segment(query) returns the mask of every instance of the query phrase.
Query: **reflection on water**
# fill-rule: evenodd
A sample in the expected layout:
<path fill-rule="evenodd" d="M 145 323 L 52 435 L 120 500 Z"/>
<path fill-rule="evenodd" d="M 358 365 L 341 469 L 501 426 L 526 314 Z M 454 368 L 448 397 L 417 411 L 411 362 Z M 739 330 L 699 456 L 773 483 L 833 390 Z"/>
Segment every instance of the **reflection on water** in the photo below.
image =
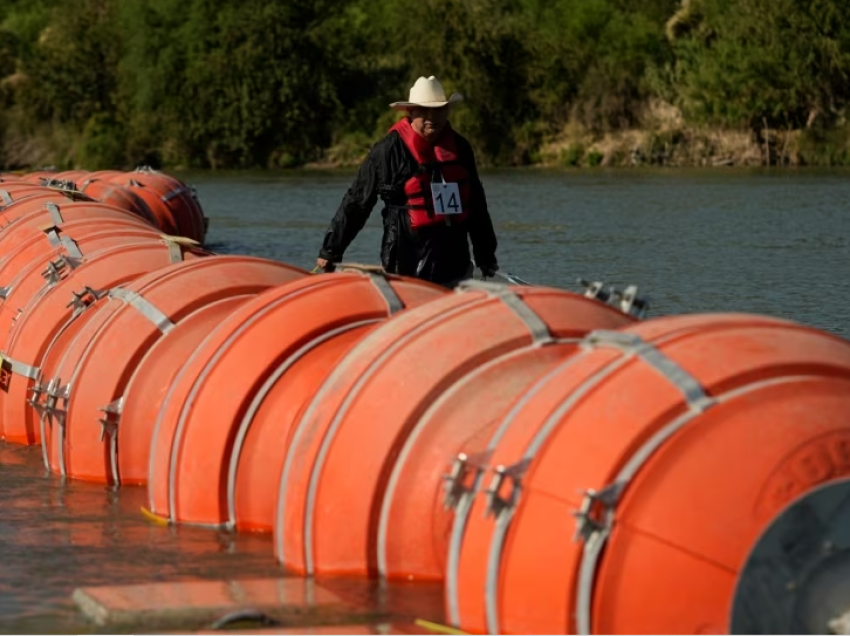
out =
<path fill-rule="evenodd" d="M 0 522 L 0 630 L 6 633 L 67 631 L 85 633 L 93 629 L 79 618 L 69 599 L 74 588 L 84 586 L 259 576 L 280 576 L 280 571 L 275 565 L 270 537 L 258 535 L 230 535 L 202 529 L 165 527 L 149 524 L 139 512 L 146 499 L 144 488 L 127 488 L 115 493 L 103 486 L 69 481 L 64 485 L 58 477 L 45 474 L 40 448 L 19 447 L 0 444 L 0 489 L 3 505 Z"/>
<path fill-rule="evenodd" d="M 850 310 L 850 182 L 844 172 L 643 171 L 630 170 L 563 173 L 528 171 L 485 173 L 483 177 L 500 242 L 499 257 L 502 268 L 533 282 L 576 289 L 577 276 L 622 285 L 636 282 L 653 300 L 652 315 L 704 311 L 749 311 L 785 317 L 847 336 Z M 68 597 L 75 587 L 164 581 L 278 576 L 270 537 L 150 525 L 138 511 L 146 501 L 144 489 L 129 488 L 116 493 L 98 485 L 62 482 L 45 474 L 39 449 L 0 445 L 0 488 L 3 504 L 0 520 L 0 632 L 84 632 L 93 628 L 80 620 Z M 184 175 L 196 187 L 211 223 L 210 247 L 218 252 L 263 255 L 311 269 L 328 222 L 351 178 L 351 173 L 304 173 L 293 175 Z M 377 262 L 381 218 L 377 210 L 349 250 L 347 260 Z"/>

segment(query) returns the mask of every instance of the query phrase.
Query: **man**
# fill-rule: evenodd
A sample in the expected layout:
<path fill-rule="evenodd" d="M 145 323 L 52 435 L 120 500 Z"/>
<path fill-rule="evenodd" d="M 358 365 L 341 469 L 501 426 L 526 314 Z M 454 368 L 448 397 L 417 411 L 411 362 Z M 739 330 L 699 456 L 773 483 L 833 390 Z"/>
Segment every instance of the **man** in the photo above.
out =
<path fill-rule="evenodd" d="M 464 98 L 455 93 L 447 101 L 442 85 L 435 76 L 419 78 L 410 90 L 408 102 L 393 102 L 390 107 L 407 112 L 371 150 L 343 199 L 327 230 L 316 264 L 320 268 L 330 272 L 367 220 L 379 196 L 384 201 L 381 259 L 385 271 L 419 278 L 450 287 L 472 275 L 469 246 L 471 240 L 474 258 L 484 277 L 492 277 L 498 269 L 495 253 L 497 242 L 471 146 L 467 140 L 452 129 L 448 119 L 450 105 Z"/>

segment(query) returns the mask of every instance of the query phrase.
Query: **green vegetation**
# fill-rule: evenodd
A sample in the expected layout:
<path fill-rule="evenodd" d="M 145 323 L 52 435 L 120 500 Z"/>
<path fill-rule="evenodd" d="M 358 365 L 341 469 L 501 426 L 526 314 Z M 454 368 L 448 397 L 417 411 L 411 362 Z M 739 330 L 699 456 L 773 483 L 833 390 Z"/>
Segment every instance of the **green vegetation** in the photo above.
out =
<path fill-rule="evenodd" d="M 60 169 L 120 167 L 143 163 L 174 168 L 279 168 L 313 164 L 350 165 L 359 161 L 397 116 L 386 104 L 403 97 L 418 75 L 437 74 L 449 91 L 463 92 L 468 101 L 453 111 L 452 123 L 472 140 L 482 164 L 585 166 L 644 163 L 689 165 L 764 164 L 850 164 L 850 125 L 846 120 L 850 83 L 850 0 L 347 0 L 13 0 L 0 0 L 0 164 L 7 169 L 53 165 Z"/>

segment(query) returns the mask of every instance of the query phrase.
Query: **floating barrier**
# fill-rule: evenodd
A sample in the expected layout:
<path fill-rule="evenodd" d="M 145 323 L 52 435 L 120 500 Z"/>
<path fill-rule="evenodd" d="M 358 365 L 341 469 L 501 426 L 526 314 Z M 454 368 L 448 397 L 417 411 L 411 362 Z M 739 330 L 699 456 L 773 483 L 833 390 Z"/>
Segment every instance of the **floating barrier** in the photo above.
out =
<path fill-rule="evenodd" d="M 225 298 L 208 304 L 189 315 L 175 325 L 166 338 L 160 338 L 151 347 L 139 363 L 129 380 L 125 392 L 121 418 L 123 424 L 117 429 L 119 453 L 116 480 L 122 485 L 147 485 L 150 465 L 150 448 L 154 428 L 160 409 L 184 362 L 189 359 L 211 332 L 239 307 L 257 295 L 251 294 Z"/>
<path fill-rule="evenodd" d="M 159 236 L 157 231 L 140 219 L 129 217 L 85 217 L 63 223 L 58 226 L 46 224 L 39 225 L 24 223 L 16 224 L 0 234 L 0 251 L 3 255 L 0 259 L 0 284 L 8 290 L 8 283 L 29 264 L 38 259 L 44 262 L 49 262 L 69 249 L 74 250 L 69 242 L 78 241 L 92 233 L 100 231 L 113 231 L 132 228 L 146 232 L 150 235 Z"/>
<path fill-rule="evenodd" d="M 296 412 L 311 397 L 316 383 L 304 379 L 304 369 L 311 359 L 324 361 L 312 378 L 319 380 L 338 362 L 327 353 L 341 351 L 335 340 L 342 337 L 343 348 L 350 347 L 357 335 L 362 336 L 367 328 L 406 308 L 418 306 L 447 293 L 445 289 L 428 283 L 367 271 L 315 276 L 271 289 L 246 303 L 225 320 L 187 360 L 164 400 L 155 422 L 151 445 L 149 492 L 151 511 L 173 521 L 214 526 L 226 525 L 270 530 L 273 513 L 274 485 L 281 468 L 283 453 L 278 451 L 277 457 L 242 456 L 243 449 L 258 450 L 255 444 L 244 445 L 248 436 L 264 435 L 282 451 Z M 287 385 L 286 405 L 274 410 L 274 419 L 254 419 L 276 384 L 291 373 L 298 373 L 300 386 Z M 239 514 L 245 505 L 263 520 L 241 520 Z M 272 427 L 267 431 L 256 431 L 257 423 Z"/>
<path fill-rule="evenodd" d="M 141 168 L 134 171 L 110 177 L 109 181 L 129 188 L 146 202 L 157 217 L 161 227 L 165 232 L 187 237 L 196 240 L 200 243 L 204 243 L 207 224 L 199 203 L 190 188 L 178 180 L 163 173 L 145 168 Z"/>
<path fill-rule="evenodd" d="M 114 287 L 91 305 L 89 319 L 62 351 L 60 360 L 49 376 L 43 371 L 43 380 L 57 388 L 58 399 L 54 405 L 44 405 L 39 409 L 51 424 L 51 434 L 43 439 L 50 469 L 63 475 L 88 481 L 118 483 L 117 462 L 117 429 L 121 421 L 125 389 L 130 376 L 153 342 L 160 338 L 167 338 L 169 333 L 182 319 L 208 304 L 233 296 L 249 295 L 306 275 L 307 271 L 268 259 L 240 256 L 212 256 L 162 267 L 125 285 Z"/>
<path fill-rule="evenodd" d="M 536 286 L 508 273 L 505 284 L 465 282 L 454 291 L 361 265 L 315 276 L 284 263 L 246 256 L 219 256 L 201 248 L 208 223 L 194 189 L 164 173 L 141 167 L 133 171 L 71 171 L 0 175 L 0 435 L 9 443 L 40 444 L 46 467 L 65 478 L 147 488 L 146 518 L 162 525 L 191 524 L 232 531 L 271 532 L 270 557 L 292 573 L 444 581 L 447 630 L 462 633 L 818 633 L 847 630 L 846 580 L 850 580 L 850 341 L 787 321 L 745 314 L 700 314 L 643 319 L 649 304 L 632 285 L 620 290 L 580 279 L 584 294 Z"/>
<path fill-rule="evenodd" d="M 96 201 L 128 210 L 147 221 L 154 226 L 159 227 L 158 219 L 145 201 L 129 188 L 97 178 L 85 180 L 78 188 L 80 192 Z M 164 232 L 167 228 L 160 227 Z"/>
<path fill-rule="evenodd" d="M 532 346 L 542 349 L 545 345 L 579 336 L 591 328 L 614 327 L 630 322 L 624 314 L 610 307 L 569 292 L 552 289 L 471 283 L 455 293 L 397 316 L 368 335 L 332 370 L 295 424 L 281 475 L 275 527 L 275 555 L 289 570 L 310 575 L 324 573 L 369 575 L 377 571 L 378 517 L 393 465 L 420 417 L 433 402 L 472 371 L 517 349 Z M 465 425 L 466 434 L 473 435 L 485 423 L 477 419 Z M 339 535 L 340 523 L 346 527 L 346 534 Z"/>
<path fill-rule="evenodd" d="M 6 226 L 18 217 L 12 212 L 23 213 L 17 210 L 19 204 L 25 203 L 30 207 L 24 207 L 18 209 L 29 211 L 35 205 L 39 205 L 35 200 L 40 200 L 41 206 L 49 202 L 64 203 L 72 200 L 69 194 L 39 185 L 23 184 L 0 184 L 0 221 Z"/>
<path fill-rule="evenodd" d="M 582 350 L 536 384 L 503 415 L 488 444 L 489 468 L 470 506 L 459 508 L 453 523 L 446 590 L 447 613 L 452 624 L 475 633 L 725 633 L 736 580 L 750 548 L 773 517 L 796 496 L 831 479 L 850 473 L 850 428 L 850 342 L 784 321 L 757 316 L 720 314 L 657 318 L 622 330 L 592 332 L 582 344 Z"/>
<path fill-rule="evenodd" d="M 51 267 L 47 272 L 47 280 L 19 311 L 14 312 L 15 321 L 3 346 L 6 392 L 0 391 L 0 422 L 5 440 L 23 444 L 36 444 L 40 442 L 40 435 L 27 404 L 28 400 L 44 391 L 47 397 L 58 398 L 55 388 L 41 383 L 41 362 L 54 339 L 67 329 L 101 296 L 111 289 L 147 273 L 181 260 L 207 256 L 208 253 L 193 247 L 158 238 L 139 237 L 134 240 L 125 242 L 88 253 L 77 264 Z M 0 321 L 6 308 L 5 303 L 0 311 Z"/>

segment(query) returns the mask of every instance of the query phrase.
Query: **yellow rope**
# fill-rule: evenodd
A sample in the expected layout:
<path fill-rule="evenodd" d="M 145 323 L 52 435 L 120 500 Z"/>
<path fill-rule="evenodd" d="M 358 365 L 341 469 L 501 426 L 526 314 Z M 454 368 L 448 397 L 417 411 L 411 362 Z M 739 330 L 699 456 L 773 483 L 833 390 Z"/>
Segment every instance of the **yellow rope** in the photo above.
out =
<path fill-rule="evenodd" d="M 166 518 L 156 514 L 146 508 L 143 505 L 140 509 L 144 517 L 148 520 L 159 525 L 169 525 L 169 520 Z"/>
<path fill-rule="evenodd" d="M 431 631 L 444 634 L 457 635 L 466 635 L 467 632 L 443 625 L 421 619 L 416 619 L 415 624 Z"/>

